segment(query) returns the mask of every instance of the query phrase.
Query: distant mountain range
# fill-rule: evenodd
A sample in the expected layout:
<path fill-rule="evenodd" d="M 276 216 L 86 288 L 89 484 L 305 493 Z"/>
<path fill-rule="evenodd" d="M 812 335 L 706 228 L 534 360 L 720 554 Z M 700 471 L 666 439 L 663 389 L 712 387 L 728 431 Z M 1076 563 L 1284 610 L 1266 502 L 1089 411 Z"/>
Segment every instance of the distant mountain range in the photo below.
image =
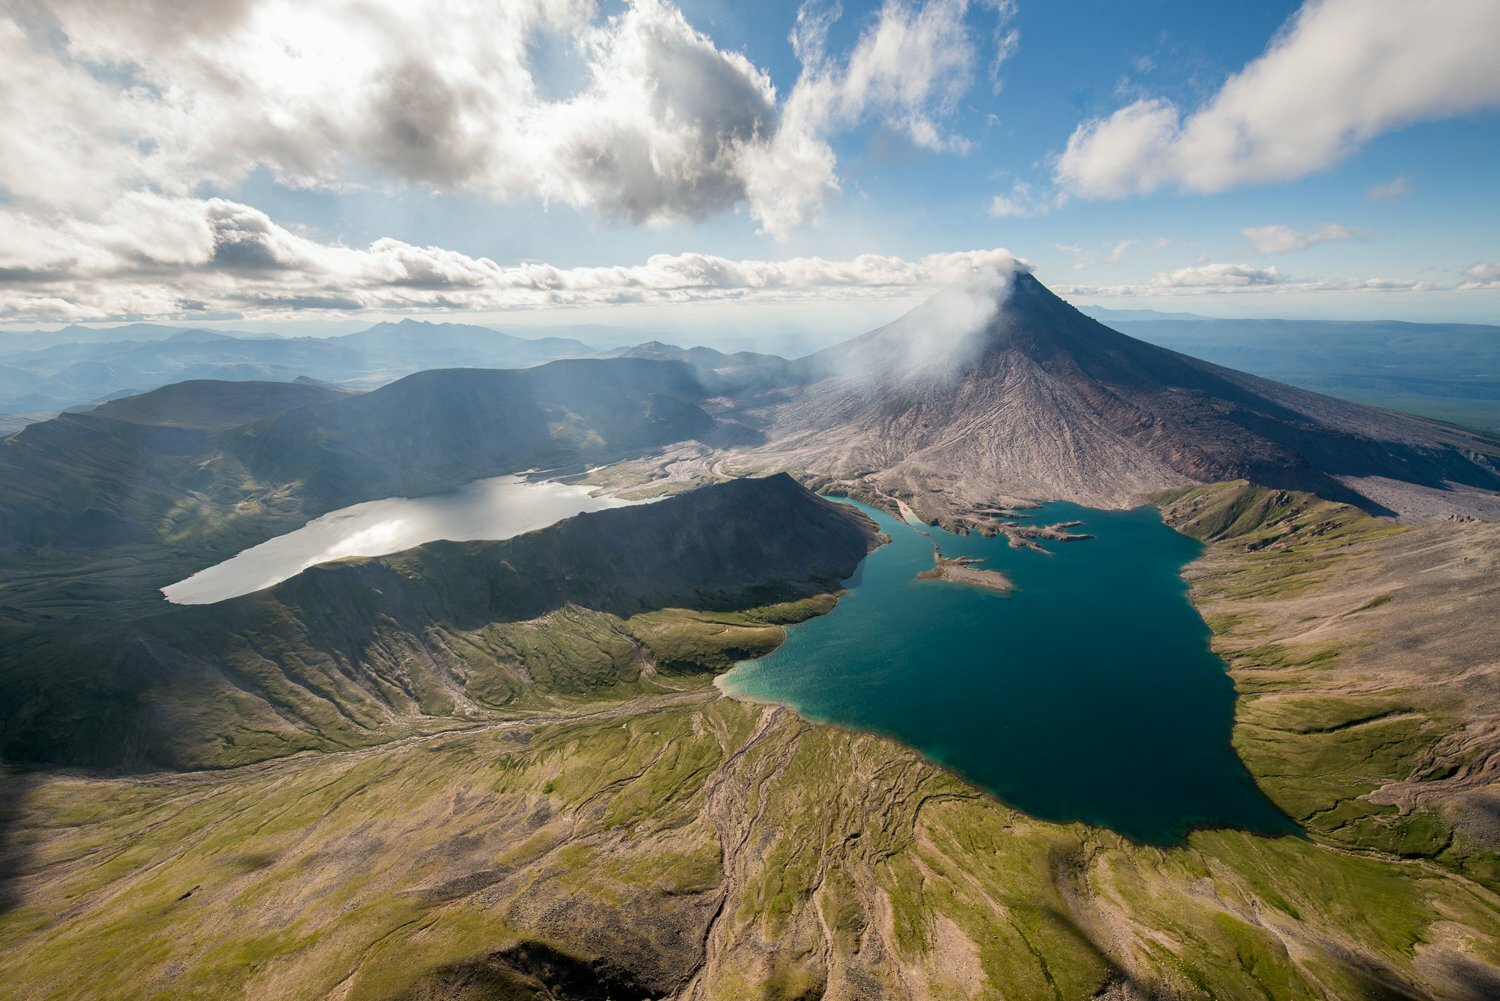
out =
<path fill-rule="evenodd" d="M 1089 307 L 1082 311 L 1131 336 L 1211 362 L 1352 401 L 1441 420 L 1492 433 L 1500 430 L 1500 326 L 1475 324 L 1261 319 L 1225 319 L 1141 310 L 1111 310 Z"/>
<path fill-rule="evenodd" d="M 140 323 L 98 329 L 74 325 L 56 330 L 0 334 L 0 436 L 64 410 L 81 408 L 177 382 L 196 379 L 290 381 L 303 377 L 355 389 L 369 389 L 420 370 L 452 367 L 521 368 L 569 357 L 631 357 L 683 361 L 714 391 L 735 391 L 780 382 L 788 371 L 786 360 L 774 354 L 679 346 L 655 340 L 601 351 L 574 336 L 523 337 L 482 326 L 407 319 L 336 337 L 287 337 L 272 333 L 227 332 Z M 1500 429 L 1500 327 L 1462 324 L 1419 324 L 1381 321 L 1223 320 L 1182 313 L 1088 307 L 1082 311 L 1131 336 L 1211 362 L 1349 400 L 1489 431 Z M 597 326 L 562 329 L 609 343 L 623 331 Z"/>
<path fill-rule="evenodd" d="M 408 320 L 377 324 L 361 332 L 331 338 L 286 338 L 271 334 L 242 334 L 137 324 L 101 330 L 73 327 L 50 333 L 0 335 L 0 414 L 47 414 L 141 393 L 179 381 L 208 379 L 290 382 L 300 377 L 368 389 L 418 371 L 449 367 L 522 368 L 560 359 L 596 355 L 593 347 L 569 338 L 527 339 L 476 326 Z"/>
<path fill-rule="evenodd" d="M 123 342 L 147 343 L 167 341 L 252 340 L 280 339 L 282 335 L 268 332 L 233 332 L 147 323 L 131 323 L 105 327 L 88 327 L 74 323 L 54 330 L 0 332 L 0 354 L 43 349 L 63 344 L 103 344 Z"/>
<path fill-rule="evenodd" d="M 291 382 L 302 378 L 353 389 L 370 389 L 420 371 L 447 368 L 517 369 L 563 359 L 628 357 L 685 362 L 717 390 L 775 378 L 785 359 L 748 352 L 728 354 L 709 348 L 684 348 L 655 341 L 603 351 L 572 337 L 520 337 L 482 326 L 405 320 L 379 323 L 353 334 L 324 338 L 235 333 L 144 324 L 98 329 L 73 326 L 50 332 L 0 335 L 0 437 L 64 410 L 89 409 L 111 399 L 135 395 L 177 382 L 199 380 Z"/>
<path fill-rule="evenodd" d="M 526 468 L 582 467 L 689 441 L 733 458 L 739 469 L 794 470 L 807 479 L 898 498 L 935 517 L 959 517 L 1002 499 L 1023 502 L 1061 498 L 1108 506 L 1133 503 L 1149 491 L 1190 483 L 1243 478 L 1416 519 L 1500 512 L 1500 446 L 1494 439 L 1317 395 L 1195 359 L 1118 333 L 1068 306 L 1026 273 L 1006 288 L 981 292 L 949 290 L 879 331 L 793 362 L 771 356 L 649 343 L 607 358 L 573 359 L 514 369 L 457 368 L 422 371 L 362 394 L 310 381 L 187 382 L 29 426 L 0 445 L 0 545 L 93 546 L 174 541 L 214 550 L 260 539 L 328 510 L 379 497 L 423 494 Z M 317 344 L 382 367 L 463 354 L 483 339 L 494 356 L 537 358 L 585 347 L 570 340 L 528 341 L 477 328 L 403 321 Z M 231 342 L 235 348 L 312 349 L 301 340 Z M 192 348 L 220 342 L 159 341 Z"/>

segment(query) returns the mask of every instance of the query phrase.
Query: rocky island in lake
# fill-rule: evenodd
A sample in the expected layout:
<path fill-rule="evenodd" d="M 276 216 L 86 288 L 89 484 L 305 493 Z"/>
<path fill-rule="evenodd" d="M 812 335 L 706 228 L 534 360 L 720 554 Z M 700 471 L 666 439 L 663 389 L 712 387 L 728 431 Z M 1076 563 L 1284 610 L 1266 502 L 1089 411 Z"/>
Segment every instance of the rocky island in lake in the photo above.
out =
<path fill-rule="evenodd" d="M 945 580 L 981 588 L 1001 593 L 1010 593 L 1015 586 L 1006 575 L 996 570 L 982 569 L 979 565 L 983 561 L 972 557 L 947 558 L 942 555 L 940 549 L 934 548 L 934 567 L 918 573 L 916 578 L 926 580 Z"/>

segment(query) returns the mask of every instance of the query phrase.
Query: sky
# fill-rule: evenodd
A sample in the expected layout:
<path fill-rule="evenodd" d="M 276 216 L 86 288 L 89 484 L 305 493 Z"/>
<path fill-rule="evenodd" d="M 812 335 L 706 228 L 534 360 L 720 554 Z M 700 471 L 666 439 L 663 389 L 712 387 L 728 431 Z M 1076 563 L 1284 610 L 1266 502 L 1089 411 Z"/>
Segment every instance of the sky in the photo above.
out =
<path fill-rule="evenodd" d="M 10 329 L 141 320 L 303 331 L 408 315 L 510 325 L 650 323 L 701 341 L 812 329 L 852 334 L 889 319 L 938 286 L 1018 259 L 1073 303 L 1218 315 L 1500 322 L 1500 4 L 1492 0 L 1141 0 L 878 0 L 874 2 L 687 0 L 0 0 L 0 326 Z"/>

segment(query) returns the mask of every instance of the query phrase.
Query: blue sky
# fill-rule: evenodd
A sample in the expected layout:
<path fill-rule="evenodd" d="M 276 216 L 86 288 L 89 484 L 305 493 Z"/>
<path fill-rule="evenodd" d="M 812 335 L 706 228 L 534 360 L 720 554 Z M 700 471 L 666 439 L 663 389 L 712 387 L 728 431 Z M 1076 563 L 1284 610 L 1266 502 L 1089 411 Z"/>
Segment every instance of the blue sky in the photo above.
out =
<path fill-rule="evenodd" d="M 1074 302 L 1216 314 L 1500 321 L 1500 200 L 1493 191 L 1500 141 L 1500 8 L 1490 0 L 1324 0 L 1310 4 L 1083 0 L 812 2 L 513 0 L 433 5 L 258 0 L 204 4 L 185 22 L 158 3 L 105 14 L 82 0 L 62 0 L 46 15 L 12 15 L 0 44 L 22 83 L 6 91 L 13 149 L 0 153 L 0 321 L 11 327 L 145 318 L 276 325 L 455 312 L 516 324 L 620 322 L 678 328 L 850 328 L 884 319 L 959 272 L 990 266 L 1004 247 Z"/>

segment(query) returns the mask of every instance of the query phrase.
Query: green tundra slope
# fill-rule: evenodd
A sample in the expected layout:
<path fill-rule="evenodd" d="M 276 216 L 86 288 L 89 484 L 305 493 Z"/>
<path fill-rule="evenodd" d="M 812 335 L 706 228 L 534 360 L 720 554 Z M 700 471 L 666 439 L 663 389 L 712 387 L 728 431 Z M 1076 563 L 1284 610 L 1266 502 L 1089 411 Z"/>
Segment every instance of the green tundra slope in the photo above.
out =
<path fill-rule="evenodd" d="M 18 775 L 8 780 L 11 909 L 0 915 L 0 974 L 13 997 L 686 998 L 1022 997 L 1367 998 L 1492 996 L 1500 950 L 1500 896 L 1437 866 L 1353 855 L 1294 838 L 1268 839 L 1232 832 L 1199 833 L 1179 849 L 1141 848 L 1105 831 L 1037 822 L 981 795 L 892 742 L 805 723 L 787 711 L 740 704 L 699 689 L 410 740 L 367 750 L 300 757 L 219 773 L 109 781 L 65 775 Z"/>
<path fill-rule="evenodd" d="M 641 603 L 552 613 L 547 641 L 473 658 L 502 664 L 522 690 L 511 709 L 477 717 L 425 717 L 397 740 L 202 772 L 106 777 L 75 772 L 14 771 L 5 776 L 0 832 L 0 979 L 16 997 L 679 998 L 1488 998 L 1500 994 L 1500 906 L 1483 806 L 1493 794 L 1492 704 L 1473 690 L 1493 685 L 1496 525 L 1454 524 L 1404 529 L 1307 496 L 1228 483 L 1159 497 L 1167 519 L 1209 543 L 1189 573 L 1242 695 L 1235 744 L 1272 797 L 1306 824 L 1308 838 L 1200 831 L 1178 848 L 1140 847 L 1104 830 L 1039 822 L 986 797 L 897 744 L 720 697 L 705 673 L 780 641 L 772 621 L 830 608 L 829 599 L 734 612 L 639 611 Z M 647 651 L 635 679 L 602 687 L 553 687 L 587 662 L 599 616 Z M 396 562 L 362 561 L 312 577 L 319 589 L 399 569 Z"/>
<path fill-rule="evenodd" d="M 1500 616 L 1500 524 L 1468 521 L 1403 527 L 1309 495 L 1258 488 L 1241 482 L 1188 488 L 1156 496 L 1169 524 L 1210 543 L 1207 554 L 1189 569 L 1193 600 L 1203 613 L 1240 692 L 1234 746 L 1271 798 L 1317 839 L 1331 845 L 1410 858 L 1429 858 L 1500 888 Z"/>

